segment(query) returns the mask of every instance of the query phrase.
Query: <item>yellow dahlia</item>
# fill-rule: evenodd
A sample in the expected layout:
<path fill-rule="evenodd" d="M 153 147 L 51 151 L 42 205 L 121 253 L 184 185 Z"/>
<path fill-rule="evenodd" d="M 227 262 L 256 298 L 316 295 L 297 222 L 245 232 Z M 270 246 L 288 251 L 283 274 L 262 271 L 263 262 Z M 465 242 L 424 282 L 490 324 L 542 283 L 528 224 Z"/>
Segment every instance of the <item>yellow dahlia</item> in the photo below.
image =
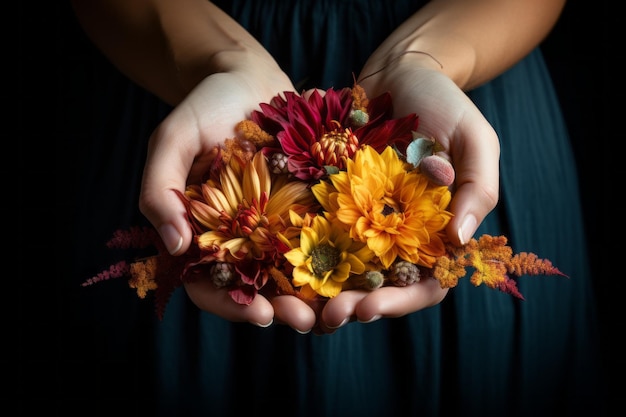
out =
<path fill-rule="evenodd" d="M 373 147 L 365 146 L 356 152 L 354 159 L 348 161 L 346 170 L 329 176 L 330 182 L 320 182 L 312 187 L 313 193 L 326 212 L 332 213 L 348 232 L 351 238 L 364 243 L 374 252 L 385 269 L 389 268 L 397 258 L 426 267 L 432 267 L 437 257 L 445 254 L 445 234 L 444 229 L 453 214 L 446 210 L 452 196 L 446 186 L 434 186 L 421 174 L 402 161 L 394 149 L 388 146 L 380 155 Z"/>
<path fill-rule="evenodd" d="M 343 284 L 350 276 L 363 274 L 367 269 L 366 264 L 373 258 L 373 253 L 362 243 L 353 241 L 341 225 L 333 224 L 319 214 L 313 220 L 311 226 L 304 226 L 301 231 L 300 246 L 291 250 L 283 256 L 295 267 L 292 274 L 294 286 L 309 286 L 319 295 L 330 298 L 336 296 L 341 292 Z"/>

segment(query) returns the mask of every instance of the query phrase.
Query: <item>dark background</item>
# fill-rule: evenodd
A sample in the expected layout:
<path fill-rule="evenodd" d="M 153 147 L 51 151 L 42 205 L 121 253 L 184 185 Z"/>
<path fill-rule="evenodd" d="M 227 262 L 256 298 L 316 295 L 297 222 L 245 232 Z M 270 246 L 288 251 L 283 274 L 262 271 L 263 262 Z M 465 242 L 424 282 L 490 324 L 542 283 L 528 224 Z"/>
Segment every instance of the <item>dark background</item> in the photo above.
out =
<path fill-rule="evenodd" d="M 67 335 L 68 328 L 61 322 L 68 303 L 74 301 L 58 283 L 72 262 L 69 248 L 75 244 L 65 230 L 71 226 L 73 191 L 68 177 L 77 150 L 67 146 L 64 136 L 85 121 L 65 119 L 67 98 L 86 93 L 73 91 L 73 77 L 81 76 L 77 70 L 91 62 L 97 53 L 75 22 L 67 1 L 45 5 L 22 2 L 13 11 L 6 9 L 4 68 L 5 128 L 3 132 L 6 165 L 4 169 L 6 236 L 4 301 L 0 310 L 0 347 L 0 405 L 12 415 L 26 415 L 36 411 L 46 415 L 56 415 L 57 410 L 88 409 L 91 402 L 103 397 L 102 391 L 126 390 L 110 408 L 119 412 L 138 414 L 136 386 L 138 367 L 122 362 L 111 368 L 109 377 L 122 385 L 118 390 L 93 384 L 99 377 L 86 378 L 82 386 L 80 376 L 90 373 L 89 359 L 98 355 L 97 351 L 80 350 L 85 346 L 97 346 L 98 340 L 74 346 L 71 341 L 80 339 L 80 335 Z M 606 375 L 611 380 L 622 380 L 625 367 L 623 332 L 626 328 L 623 315 L 624 274 L 619 260 L 624 258 L 617 250 L 622 234 L 620 200 L 622 191 L 617 180 L 623 170 L 618 151 L 625 136 L 622 91 L 623 75 L 618 73 L 624 50 L 618 35 L 618 13 L 606 2 L 584 2 L 570 0 L 554 30 L 541 46 L 551 70 L 576 153 L 579 168 L 590 254 L 594 271 L 594 286 L 600 317 L 600 334 Z M 611 407 L 621 405 L 623 383 L 608 384 Z M 15 142 L 18 146 L 17 166 L 13 156 Z"/>
<path fill-rule="evenodd" d="M 573 144 L 578 164 L 588 241 L 594 276 L 594 287 L 597 297 L 603 350 L 602 356 L 608 378 L 610 409 L 623 402 L 625 385 L 622 381 L 626 369 L 625 346 L 623 333 L 626 328 L 623 297 L 626 287 L 620 261 L 625 257 L 620 250 L 619 238 L 623 234 L 621 201 L 624 160 L 619 151 L 626 136 L 625 130 L 621 126 L 625 119 L 623 72 L 617 62 L 624 55 L 623 34 L 618 34 L 619 25 L 616 10 L 608 1 L 585 2 L 569 0 L 555 29 L 544 42 L 542 48 L 554 81 Z"/>

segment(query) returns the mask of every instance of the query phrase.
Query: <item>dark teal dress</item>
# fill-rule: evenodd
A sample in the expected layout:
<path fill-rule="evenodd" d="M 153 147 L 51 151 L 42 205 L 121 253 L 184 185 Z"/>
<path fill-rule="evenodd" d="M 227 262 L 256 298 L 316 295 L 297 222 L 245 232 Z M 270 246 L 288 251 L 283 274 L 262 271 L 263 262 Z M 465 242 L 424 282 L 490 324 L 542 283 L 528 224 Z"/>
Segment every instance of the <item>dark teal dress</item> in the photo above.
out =
<path fill-rule="evenodd" d="M 525 301 L 461 280 L 440 305 L 396 319 L 383 319 L 370 324 L 351 323 L 330 336 L 302 335 L 280 324 L 263 329 L 247 324 L 233 324 L 196 309 L 181 288 L 174 295 L 161 322 L 155 317 L 150 300 L 138 300 L 124 282 L 108 282 L 78 290 L 74 287 L 121 256 L 103 245 L 115 229 L 146 223 L 136 208 L 147 139 L 169 108 L 125 79 L 97 53 L 74 82 L 84 82 L 90 89 L 75 91 L 73 96 L 85 100 L 86 108 L 76 107 L 74 136 L 85 157 L 77 172 L 75 269 L 70 291 L 77 299 L 70 322 L 87 334 L 87 341 L 79 337 L 84 359 L 92 359 L 99 376 L 88 375 L 101 394 L 84 394 L 100 409 L 116 409 L 115 401 L 129 405 L 136 414 L 171 416 L 237 416 L 241 415 L 332 416 L 539 416 L 601 415 L 602 403 L 594 303 L 579 197 L 577 173 L 568 136 L 547 68 L 538 49 L 501 76 L 468 94 L 496 129 L 501 141 L 501 201 L 475 234 L 505 234 L 514 249 L 533 252 L 552 261 L 570 277 L 524 277 L 518 282 Z M 399 24 L 421 6 L 419 1 L 237 1 L 216 2 L 245 26 L 270 50 L 298 87 L 348 87 L 371 52 Z"/>

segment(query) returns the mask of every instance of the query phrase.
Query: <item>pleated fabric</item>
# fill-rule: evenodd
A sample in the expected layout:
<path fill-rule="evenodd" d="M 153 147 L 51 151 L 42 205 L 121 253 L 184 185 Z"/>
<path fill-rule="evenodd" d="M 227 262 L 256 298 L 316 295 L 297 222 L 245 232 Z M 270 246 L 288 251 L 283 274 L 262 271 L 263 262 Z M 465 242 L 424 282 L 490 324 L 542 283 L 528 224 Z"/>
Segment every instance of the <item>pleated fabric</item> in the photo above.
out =
<path fill-rule="evenodd" d="M 570 277 L 522 277 L 518 283 L 525 301 L 461 280 L 440 305 L 396 319 L 384 319 L 368 324 L 351 323 L 330 336 L 302 335 L 279 324 L 263 330 L 247 324 L 233 324 L 195 309 L 182 289 L 174 293 L 162 322 L 134 300 L 119 302 L 107 331 L 124 341 L 124 326 L 144 326 L 143 355 L 152 385 L 145 391 L 157 416 L 227 416 L 276 414 L 290 416 L 571 416 L 586 412 L 598 414 L 600 389 L 595 311 L 579 197 L 577 173 L 569 139 L 546 66 L 538 49 L 519 64 L 469 95 L 496 129 L 501 141 L 501 201 L 475 234 L 506 235 L 515 251 L 530 251 L 550 260 Z M 300 88 L 348 87 L 371 52 L 399 24 L 421 6 L 421 2 L 344 0 L 340 1 L 270 1 L 237 0 L 216 2 L 254 34 L 270 51 Z M 113 229 L 142 222 L 135 206 L 148 134 L 170 109 L 120 77 L 113 69 L 100 69 L 97 75 L 102 92 L 94 106 L 95 145 L 92 163 L 85 163 L 83 181 L 90 185 L 82 203 L 88 215 L 78 213 L 77 218 L 102 243 Z M 76 249 L 84 274 L 89 258 L 84 247 Z M 113 291 L 128 292 L 120 286 L 108 286 L 104 296 L 115 297 Z M 94 305 L 107 309 L 102 293 Z"/>

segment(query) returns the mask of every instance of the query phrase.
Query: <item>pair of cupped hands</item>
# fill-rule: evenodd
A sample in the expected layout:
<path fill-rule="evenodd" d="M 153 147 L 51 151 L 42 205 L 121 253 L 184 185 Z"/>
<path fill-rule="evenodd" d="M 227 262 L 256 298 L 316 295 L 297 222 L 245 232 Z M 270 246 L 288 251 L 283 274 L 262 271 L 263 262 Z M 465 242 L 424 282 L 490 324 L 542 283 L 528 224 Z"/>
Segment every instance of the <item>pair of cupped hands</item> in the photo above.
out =
<path fill-rule="evenodd" d="M 262 103 L 267 103 L 278 93 L 296 90 L 284 72 L 271 67 L 245 65 L 232 71 L 216 73 L 205 78 L 173 109 L 152 134 L 145 166 L 139 204 L 141 211 L 158 231 L 171 254 L 178 255 L 184 253 L 192 242 L 192 232 L 186 219 L 185 208 L 174 190 L 183 191 L 188 183 L 199 183 L 212 158 L 212 150 L 226 139 L 234 136 L 234 125 L 247 118 Z M 449 209 L 454 215 L 446 230 L 451 243 L 459 245 L 468 241 L 484 218 L 496 205 L 498 198 L 499 174 L 499 142 L 495 131 L 479 110 L 463 91 L 437 67 L 422 56 L 398 62 L 369 77 L 366 68 L 357 80 L 371 99 L 387 91 L 393 99 L 394 118 L 414 113 L 419 116 L 419 133 L 436 139 L 445 150 L 439 154 L 451 162 L 455 171 L 455 182 L 452 186 L 453 197 Z M 264 328 L 274 323 L 287 325 L 301 333 L 313 331 L 318 334 L 331 333 L 351 321 L 366 323 L 382 318 L 400 317 L 440 303 L 448 293 L 433 279 L 426 279 L 405 287 L 382 287 L 375 291 L 355 290 L 345 291 L 317 307 L 294 296 L 284 295 L 269 299 L 259 294 L 250 305 L 235 304 L 225 289 L 219 289 L 208 279 L 185 283 L 185 289 L 192 302 L 200 309 L 234 322 L 248 322 Z"/>

